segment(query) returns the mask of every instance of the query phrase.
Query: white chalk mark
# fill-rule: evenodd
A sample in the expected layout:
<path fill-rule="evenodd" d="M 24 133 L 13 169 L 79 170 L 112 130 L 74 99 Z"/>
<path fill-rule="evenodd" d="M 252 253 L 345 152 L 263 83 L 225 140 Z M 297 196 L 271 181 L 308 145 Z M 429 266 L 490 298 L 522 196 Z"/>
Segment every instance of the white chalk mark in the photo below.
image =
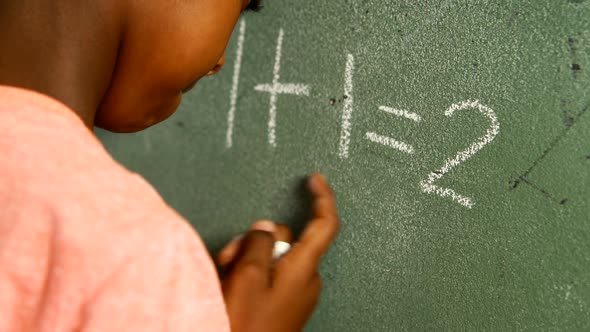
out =
<path fill-rule="evenodd" d="M 310 96 L 310 90 L 308 86 L 303 84 L 283 84 L 279 83 L 277 84 L 260 84 L 255 87 L 255 91 L 265 92 L 277 94 L 286 94 Z"/>
<path fill-rule="evenodd" d="M 366 138 L 371 141 L 375 143 L 383 145 L 400 151 L 409 154 L 414 154 L 414 148 L 410 145 L 406 143 L 396 140 L 390 137 L 380 135 L 376 133 L 372 132 L 366 132 Z"/>
<path fill-rule="evenodd" d="M 276 139 L 276 112 L 277 94 L 272 93 L 270 99 L 270 103 L 271 105 L 269 110 L 268 131 L 268 139 L 269 143 L 272 147 L 276 147 L 277 146 Z"/>
<path fill-rule="evenodd" d="M 233 144 L 233 136 L 235 116 L 237 105 L 238 90 L 239 84 L 240 76 L 243 54 L 243 49 L 244 41 L 245 37 L 246 25 L 245 19 L 241 19 L 239 27 L 239 33 L 237 43 L 236 56 L 234 66 L 232 85 L 230 93 L 230 109 L 228 113 L 227 125 L 226 142 L 226 148 L 232 148 Z"/>
<path fill-rule="evenodd" d="M 277 93 L 271 93 L 270 102 L 269 116 L 268 127 L 268 138 L 270 146 L 276 147 L 276 113 Z M 280 75 L 280 69 L 282 52 L 282 48 L 284 36 L 284 30 L 281 28 L 279 31 L 275 56 L 275 61 L 273 71 L 273 86 L 279 85 Z"/>
<path fill-rule="evenodd" d="M 383 136 L 379 134 L 372 132 L 366 132 L 366 138 L 371 141 L 378 144 L 384 145 L 408 154 L 412 154 L 415 152 L 414 147 L 404 142 L 399 141 L 391 137 Z M 418 114 L 406 111 L 385 106 L 380 106 L 379 109 L 385 112 L 401 117 L 412 120 L 416 122 L 420 122 L 421 118 Z"/>
<path fill-rule="evenodd" d="M 460 152 L 452 159 L 448 160 L 440 169 L 429 174 L 427 179 L 421 182 L 422 190 L 427 193 L 434 193 L 442 197 L 449 197 L 467 208 L 471 208 L 475 205 L 471 198 L 462 195 L 449 188 L 442 188 L 433 183 L 440 179 L 454 168 L 467 160 L 493 141 L 500 131 L 500 124 L 494 111 L 490 108 L 478 102 L 478 100 L 474 101 L 469 100 L 464 102 L 454 104 L 444 113 L 448 117 L 453 116 L 456 111 L 468 109 L 476 109 L 490 120 L 490 126 L 485 135 L 479 139 L 466 149 Z"/>
<path fill-rule="evenodd" d="M 352 125 L 351 121 L 353 112 L 354 101 L 353 96 L 353 81 L 355 65 L 354 57 L 352 54 L 348 54 L 345 70 L 344 89 L 344 95 L 345 97 L 342 118 L 341 131 L 339 147 L 339 156 L 342 160 L 348 158 L 349 154 L 349 149 Z"/>
<path fill-rule="evenodd" d="M 415 113 L 404 110 L 397 109 L 385 106 L 380 106 L 379 109 L 385 112 L 401 117 L 417 122 L 419 122 L 422 120 L 421 116 Z"/>
<path fill-rule="evenodd" d="M 274 66 L 273 69 L 273 80 L 271 84 L 259 84 L 255 86 L 255 90 L 261 92 L 266 92 L 270 94 L 270 103 L 268 125 L 268 138 L 269 144 L 273 147 L 277 147 L 276 138 L 277 114 L 277 102 L 279 94 L 287 94 L 303 96 L 310 96 L 310 90 L 309 85 L 289 83 L 279 83 L 280 79 L 280 75 L 282 51 L 284 36 L 284 30 L 281 28 L 278 35 Z"/>
<path fill-rule="evenodd" d="M 280 79 L 280 69 L 281 65 L 282 49 L 284 37 L 284 30 L 281 28 L 279 31 L 279 33 L 275 55 L 275 59 L 273 71 L 273 84 L 278 84 Z"/>

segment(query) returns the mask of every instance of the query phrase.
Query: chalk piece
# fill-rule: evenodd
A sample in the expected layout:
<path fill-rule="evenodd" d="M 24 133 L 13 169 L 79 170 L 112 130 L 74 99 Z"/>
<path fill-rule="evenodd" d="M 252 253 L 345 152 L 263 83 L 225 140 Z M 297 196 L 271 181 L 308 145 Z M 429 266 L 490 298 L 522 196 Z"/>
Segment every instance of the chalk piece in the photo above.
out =
<path fill-rule="evenodd" d="M 280 259 L 280 258 L 288 252 L 291 248 L 291 244 L 287 242 L 281 241 L 276 241 L 274 246 L 273 253 L 273 259 L 276 260 Z"/>

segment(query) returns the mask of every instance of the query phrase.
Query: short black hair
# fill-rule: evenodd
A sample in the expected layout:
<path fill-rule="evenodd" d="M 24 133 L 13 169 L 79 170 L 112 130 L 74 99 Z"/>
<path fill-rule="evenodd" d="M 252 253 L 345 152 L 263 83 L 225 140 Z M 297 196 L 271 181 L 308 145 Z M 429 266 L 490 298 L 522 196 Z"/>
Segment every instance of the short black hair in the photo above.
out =
<path fill-rule="evenodd" d="M 262 7 L 262 0 L 251 0 L 246 8 L 246 10 L 255 11 L 259 11 Z"/>

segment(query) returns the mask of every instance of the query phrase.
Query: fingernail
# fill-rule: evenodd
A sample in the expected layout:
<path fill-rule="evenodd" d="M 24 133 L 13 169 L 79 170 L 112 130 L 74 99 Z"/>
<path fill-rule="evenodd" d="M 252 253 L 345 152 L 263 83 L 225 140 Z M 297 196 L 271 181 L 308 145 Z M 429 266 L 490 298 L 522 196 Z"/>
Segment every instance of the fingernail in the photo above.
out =
<path fill-rule="evenodd" d="M 251 230 L 256 230 L 263 231 L 271 233 L 274 233 L 276 229 L 276 227 L 274 223 L 270 221 L 260 221 L 255 223 L 251 226 Z"/>
<path fill-rule="evenodd" d="M 310 177 L 309 182 L 310 189 L 313 191 L 317 191 L 320 189 L 321 183 L 321 182 L 325 182 L 325 179 L 323 175 L 319 174 L 315 174 Z"/>

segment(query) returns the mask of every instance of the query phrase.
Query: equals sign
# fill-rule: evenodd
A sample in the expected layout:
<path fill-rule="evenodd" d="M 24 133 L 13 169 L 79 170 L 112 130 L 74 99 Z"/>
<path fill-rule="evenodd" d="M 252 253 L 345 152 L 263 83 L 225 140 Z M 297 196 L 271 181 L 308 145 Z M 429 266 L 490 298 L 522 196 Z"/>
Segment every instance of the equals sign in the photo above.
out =
<path fill-rule="evenodd" d="M 377 133 L 373 132 L 366 132 L 366 139 L 374 143 L 382 145 L 399 151 L 408 154 L 412 154 L 416 151 L 413 146 L 407 143 L 403 142 L 391 137 L 381 135 Z M 418 114 L 404 110 L 402 110 L 384 106 L 379 107 L 379 109 L 387 113 L 416 122 L 420 122 L 422 119 Z"/>

